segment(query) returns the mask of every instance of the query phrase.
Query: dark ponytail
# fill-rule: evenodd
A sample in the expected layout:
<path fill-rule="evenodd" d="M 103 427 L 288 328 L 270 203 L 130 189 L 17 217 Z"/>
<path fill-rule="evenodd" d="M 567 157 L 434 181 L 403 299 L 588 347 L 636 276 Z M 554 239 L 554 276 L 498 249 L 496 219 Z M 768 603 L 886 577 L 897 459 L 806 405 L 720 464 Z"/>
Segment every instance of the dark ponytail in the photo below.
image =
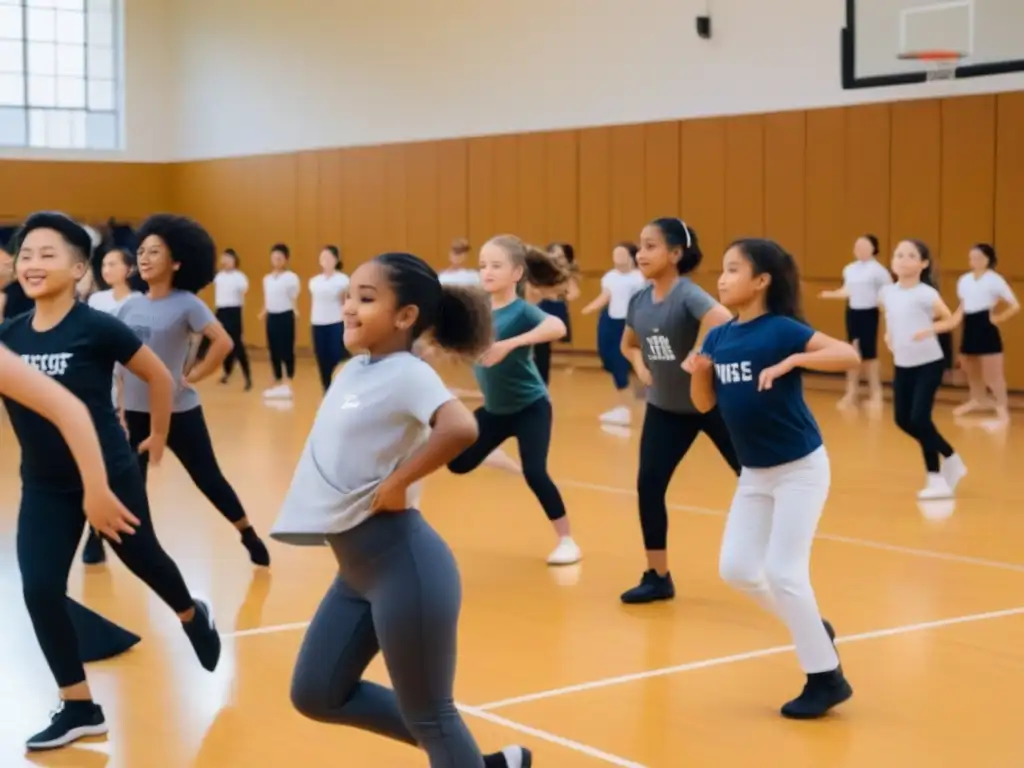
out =
<path fill-rule="evenodd" d="M 433 337 L 438 346 L 447 350 L 471 357 L 477 357 L 493 344 L 493 328 L 489 296 L 483 290 L 472 286 L 443 286 L 441 301 L 436 322 L 433 327 Z"/>
<path fill-rule="evenodd" d="M 772 240 L 760 238 L 745 238 L 733 242 L 727 250 L 735 248 L 751 263 L 753 276 L 769 274 L 770 280 L 765 297 L 766 308 L 769 313 L 793 318 L 805 324 L 801 304 L 801 287 L 799 271 L 796 261 L 781 245 Z"/>
<path fill-rule="evenodd" d="M 425 333 L 431 330 L 435 344 L 447 350 L 469 356 L 477 356 L 490 346 L 492 337 L 492 323 L 489 296 L 477 287 L 459 286 L 443 287 L 434 269 L 416 255 L 402 252 L 389 252 L 377 256 L 374 260 L 384 267 L 396 296 L 398 308 L 415 305 L 419 311 L 419 316 L 411 331 L 410 342 L 414 342 Z"/>
<path fill-rule="evenodd" d="M 909 239 L 908 242 L 914 245 L 922 261 L 928 261 L 927 265 L 922 271 L 920 275 L 920 281 L 934 288 L 937 288 L 934 273 L 934 266 L 929 246 L 921 240 L 913 239 Z"/>
<path fill-rule="evenodd" d="M 685 275 L 694 271 L 700 264 L 703 256 L 699 243 L 697 232 L 678 218 L 668 217 L 662 217 L 654 220 L 651 224 L 659 229 L 667 246 L 670 251 L 678 250 L 681 254 L 676 264 L 678 275 Z"/>

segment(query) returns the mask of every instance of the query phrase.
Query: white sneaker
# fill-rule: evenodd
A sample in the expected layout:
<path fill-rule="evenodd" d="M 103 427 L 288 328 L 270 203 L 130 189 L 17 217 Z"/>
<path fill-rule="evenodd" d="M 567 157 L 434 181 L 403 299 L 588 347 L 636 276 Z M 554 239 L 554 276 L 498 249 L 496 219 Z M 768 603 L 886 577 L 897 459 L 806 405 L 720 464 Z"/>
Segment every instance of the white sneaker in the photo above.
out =
<path fill-rule="evenodd" d="M 273 399 L 291 399 L 293 395 L 292 390 L 289 384 L 285 383 L 264 390 L 263 395 L 264 398 Z"/>
<path fill-rule="evenodd" d="M 948 458 L 943 460 L 940 471 L 941 475 L 949 487 L 951 492 L 955 491 L 958 484 L 966 475 L 968 471 L 961 457 L 955 453 Z"/>
<path fill-rule="evenodd" d="M 630 409 L 624 406 L 620 406 L 602 414 L 599 419 L 602 423 L 620 426 L 630 426 L 632 419 L 632 413 Z"/>
<path fill-rule="evenodd" d="M 547 559 L 547 565 L 571 565 L 580 561 L 582 557 L 582 553 L 580 548 L 571 537 L 562 537 L 555 549 L 550 553 Z"/>
<path fill-rule="evenodd" d="M 951 487 L 943 475 L 939 473 L 929 473 L 926 485 L 922 490 L 917 493 L 920 500 L 949 499 L 954 495 Z"/>

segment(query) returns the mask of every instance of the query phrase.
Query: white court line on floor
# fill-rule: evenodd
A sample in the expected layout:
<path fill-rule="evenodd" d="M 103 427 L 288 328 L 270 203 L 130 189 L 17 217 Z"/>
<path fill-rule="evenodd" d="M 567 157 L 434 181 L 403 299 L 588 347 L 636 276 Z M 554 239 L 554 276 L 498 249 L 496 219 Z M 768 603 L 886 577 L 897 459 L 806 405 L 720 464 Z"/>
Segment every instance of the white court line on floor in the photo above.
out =
<path fill-rule="evenodd" d="M 626 768 L 646 768 L 643 764 L 631 761 L 597 749 L 588 745 L 565 738 L 491 713 L 478 708 L 457 703 L 457 708 L 466 714 L 515 731 L 558 745 L 575 752 L 587 755 L 601 761 Z"/>
<path fill-rule="evenodd" d="M 1024 564 L 1010 563 L 965 555 L 922 549 L 833 534 L 818 532 L 815 538 L 823 540 L 924 558 L 1000 569 L 1024 573 Z M 608 493 L 636 497 L 636 491 L 618 487 L 560 478 L 555 484 Z M 726 511 L 696 506 L 668 503 L 667 508 L 706 516 L 725 517 Z"/>
<path fill-rule="evenodd" d="M 586 691 L 694 670 L 703 669 L 786 653 L 794 650 L 794 645 L 786 645 L 693 662 L 598 680 L 524 695 L 478 705 L 476 709 L 484 711 Z M 980 622 L 1024 614 L 1024 606 L 1015 608 L 962 616 L 865 632 L 836 638 L 836 644 L 844 644 L 900 635 L 956 625 Z"/>

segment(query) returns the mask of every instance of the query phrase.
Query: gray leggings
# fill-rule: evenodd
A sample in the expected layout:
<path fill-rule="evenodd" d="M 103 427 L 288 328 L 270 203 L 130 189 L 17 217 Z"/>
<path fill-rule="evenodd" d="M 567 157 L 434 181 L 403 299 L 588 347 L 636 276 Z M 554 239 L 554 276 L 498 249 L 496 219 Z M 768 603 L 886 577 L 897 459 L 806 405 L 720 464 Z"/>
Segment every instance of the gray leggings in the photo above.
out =
<path fill-rule="evenodd" d="M 327 537 L 342 569 L 320 604 L 304 639 L 294 671 L 291 694 L 293 705 L 302 714 L 314 720 L 359 728 L 422 748 L 428 754 L 431 768 L 483 768 L 483 756 L 456 708 L 453 695 L 456 660 L 457 626 L 461 602 L 461 585 L 457 565 L 448 546 L 416 510 L 378 513 L 351 531 Z M 382 652 L 394 690 L 360 679 L 377 652 Z"/>

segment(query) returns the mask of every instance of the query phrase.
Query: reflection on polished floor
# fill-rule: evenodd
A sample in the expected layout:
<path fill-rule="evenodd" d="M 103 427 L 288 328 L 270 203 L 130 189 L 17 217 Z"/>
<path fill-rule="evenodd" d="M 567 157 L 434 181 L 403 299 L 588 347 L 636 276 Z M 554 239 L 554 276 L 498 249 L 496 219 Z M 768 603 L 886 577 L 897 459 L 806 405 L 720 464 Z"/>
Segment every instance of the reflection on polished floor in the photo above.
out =
<path fill-rule="evenodd" d="M 529 744 L 540 768 L 612 765 L 658 768 L 976 766 L 1021 766 L 1019 690 L 1024 683 L 1024 484 L 1020 483 L 1022 433 L 953 422 L 945 405 L 938 421 L 971 468 L 957 502 L 919 506 L 914 495 L 923 478 L 919 452 L 891 423 L 891 414 L 838 413 L 833 392 L 810 395 L 833 461 L 833 487 L 812 566 L 819 602 L 840 633 L 842 660 L 857 693 L 833 718 L 815 723 L 784 722 L 775 712 L 803 683 L 783 627 L 718 581 L 716 552 L 734 481 L 712 448 L 702 440 L 680 468 L 670 492 L 672 565 L 679 596 L 670 604 L 626 608 L 617 597 L 643 570 L 633 491 L 638 431 L 603 430 L 595 416 L 612 406 L 610 385 L 597 371 L 562 371 L 553 384 L 556 419 L 551 468 L 565 496 L 586 559 L 579 568 L 551 569 L 543 561 L 552 544 L 544 517 L 520 479 L 486 468 L 464 478 L 441 473 L 428 481 L 423 510 L 452 545 L 461 567 L 465 593 L 457 697 L 485 751 L 513 741 Z M 204 501 L 172 457 L 149 481 L 158 532 L 196 590 L 210 597 L 226 640 L 222 666 L 211 676 L 199 667 L 173 616 L 118 563 L 96 569 L 74 568 L 70 592 L 145 637 L 143 643 L 124 657 L 90 667 L 90 679 L 112 727 L 109 739 L 31 759 L 34 765 L 127 768 L 326 766 L 424 766 L 422 754 L 376 737 L 307 722 L 289 707 L 289 677 L 303 629 L 333 575 L 329 552 L 272 545 L 273 571 L 254 573 L 232 529 Z M 302 364 L 294 407 L 270 407 L 238 386 L 203 385 L 202 396 L 220 461 L 258 527 L 265 532 L 274 518 L 320 397 L 312 364 Z M 23 607 L 14 555 L 18 452 L 7 425 L 0 427 L 0 596 L 5 614 L 0 639 L 0 766 L 29 765 L 20 746 L 55 704 L 55 688 L 36 645 Z M 369 670 L 373 679 L 387 679 L 379 660 Z M 471 386 L 464 372 L 452 384 Z"/>

